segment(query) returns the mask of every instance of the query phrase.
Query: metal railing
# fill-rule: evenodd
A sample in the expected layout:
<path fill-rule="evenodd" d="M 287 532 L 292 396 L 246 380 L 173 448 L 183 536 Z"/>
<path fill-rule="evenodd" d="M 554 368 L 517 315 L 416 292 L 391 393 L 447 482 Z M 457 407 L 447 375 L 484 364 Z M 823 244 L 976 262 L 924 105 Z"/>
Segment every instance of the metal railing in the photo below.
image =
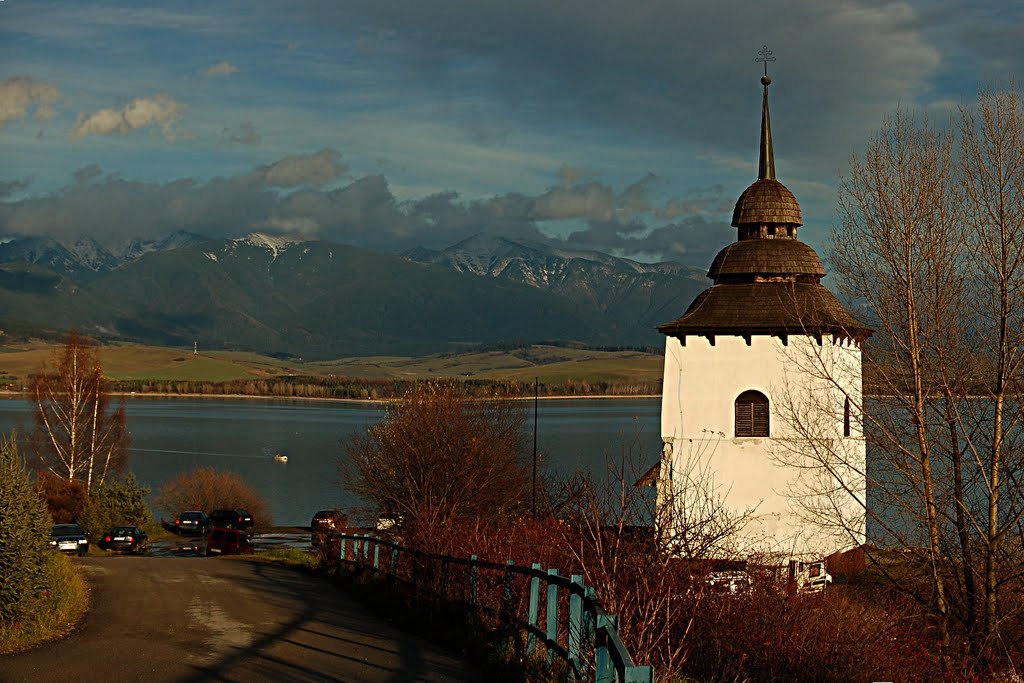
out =
<path fill-rule="evenodd" d="M 340 561 L 384 576 L 389 584 L 402 583 L 416 590 L 429 583 L 437 598 L 465 605 L 473 610 L 489 614 L 503 624 L 526 632 L 526 654 L 535 655 L 539 644 L 544 644 L 547 664 L 551 667 L 556 657 L 565 662 L 576 679 L 604 683 L 653 683 L 653 667 L 637 666 L 619 637 L 617 618 L 604 613 L 595 589 L 585 586 L 582 575 L 560 576 L 557 569 L 544 569 L 536 563 L 529 567 L 483 561 L 474 556 L 463 558 L 417 550 L 369 535 L 333 534 L 330 539 L 336 545 Z M 485 605 L 485 593 L 498 596 L 498 605 Z"/>

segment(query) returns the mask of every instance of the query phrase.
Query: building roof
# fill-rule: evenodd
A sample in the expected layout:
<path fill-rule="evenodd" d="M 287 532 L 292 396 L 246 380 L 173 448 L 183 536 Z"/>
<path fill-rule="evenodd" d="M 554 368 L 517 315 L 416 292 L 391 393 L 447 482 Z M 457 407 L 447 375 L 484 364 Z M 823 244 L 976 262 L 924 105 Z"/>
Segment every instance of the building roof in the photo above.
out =
<path fill-rule="evenodd" d="M 802 225 L 802 215 L 800 206 L 792 192 L 776 179 L 768 178 L 760 178 L 747 188 L 740 196 L 734 209 L 731 225 L 735 227 L 746 225 L 773 225 L 777 224 L 798 226 Z"/>
<path fill-rule="evenodd" d="M 739 240 L 727 246 L 718 253 L 708 271 L 708 277 L 716 281 L 725 276 L 755 274 L 764 276 L 793 275 L 812 275 L 820 278 L 826 275 L 820 259 L 812 247 L 795 239 L 779 238 L 775 239 L 749 239 Z"/>
<path fill-rule="evenodd" d="M 802 282 L 754 282 L 742 283 L 716 284 L 698 295 L 683 315 L 676 320 L 657 327 L 664 334 L 677 337 L 727 335 L 804 335 L 828 333 L 840 337 L 861 341 L 871 334 L 871 330 L 848 314 L 832 293 L 821 284 Z"/>
<path fill-rule="evenodd" d="M 826 333 L 862 343 L 873 331 L 849 315 L 832 293 L 819 283 L 826 273 L 814 249 L 797 239 L 797 229 L 802 223 L 801 209 L 794 195 L 776 178 L 768 102 L 768 87 L 772 81 L 766 74 L 761 80 L 763 87 L 761 130 L 757 180 L 740 195 L 734 210 L 732 224 L 738 229 L 737 240 L 719 251 L 707 274 L 716 283 L 697 297 L 681 317 L 657 327 L 663 334 L 684 338 L 688 336 L 738 335 L 748 337 L 752 335 L 818 335 Z"/>

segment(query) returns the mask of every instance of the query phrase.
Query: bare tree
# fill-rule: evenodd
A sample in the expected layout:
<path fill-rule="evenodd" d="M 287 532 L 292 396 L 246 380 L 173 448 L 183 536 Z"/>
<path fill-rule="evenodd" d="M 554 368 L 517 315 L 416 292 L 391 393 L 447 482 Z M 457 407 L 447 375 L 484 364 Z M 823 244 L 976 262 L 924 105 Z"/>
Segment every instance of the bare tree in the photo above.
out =
<path fill-rule="evenodd" d="M 571 551 L 571 563 L 602 598 L 604 611 L 618 616 L 621 630 L 636 660 L 651 663 L 665 679 L 681 674 L 694 646 L 689 634 L 705 592 L 704 577 L 712 561 L 738 559 L 737 537 L 753 510 L 731 511 L 714 477 L 713 456 L 721 435 L 709 434 L 708 438 L 692 444 L 693 450 L 685 460 L 686 471 L 673 471 L 669 477 L 662 469 L 685 462 L 663 452 L 660 464 L 645 473 L 639 468 L 645 459 L 637 434 L 623 444 L 619 455 L 608 455 L 605 477 L 579 472 L 574 490 L 578 493 L 560 526 L 564 545 Z M 660 490 L 656 494 L 651 485 L 656 483 Z"/>
<path fill-rule="evenodd" d="M 834 427 L 842 408 L 863 420 L 863 435 L 868 444 L 868 495 L 857 500 L 870 524 L 872 540 L 901 549 L 899 564 L 881 551 L 872 558 L 897 586 L 927 608 L 946 648 L 965 640 L 978 668 L 992 667 L 997 654 L 1022 645 L 1018 611 L 1000 595 L 1022 585 L 1021 473 L 1024 408 L 1020 400 L 1021 365 L 1024 353 L 1024 114 L 1015 85 L 1005 90 L 982 90 L 975 108 L 962 107 L 956 124 L 946 131 L 901 110 L 887 120 L 861 156 L 856 156 L 840 189 L 840 224 L 832 235 L 832 256 L 846 294 L 862 308 L 879 332 L 864 350 L 868 399 L 850 407 L 821 403 L 806 409 L 813 398 L 791 396 L 781 403 L 782 416 L 800 437 L 782 444 L 775 456 L 807 473 L 793 496 L 815 519 L 846 493 L 826 485 L 840 469 L 850 466 Z M 810 353 L 802 369 L 828 380 L 835 371 Z M 832 513 L 830 520 L 841 525 L 846 521 Z"/>
<path fill-rule="evenodd" d="M 96 348 L 74 330 L 69 333 L 63 349 L 55 358 L 56 368 L 53 372 L 45 370 L 30 377 L 29 400 L 33 404 L 34 428 L 30 441 L 34 461 L 40 468 L 65 481 L 81 480 L 89 494 L 95 486 L 102 486 L 108 479 L 124 470 L 127 464 L 129 437 L 126 427 L 124 399 L 112 410 L 111 399 Z"/>
<path fill-rule="evenodd" d="M 500 520 L 531 510 L 531 476 L 524 449 L 524 405 L 515 399 L 496 397 L 485 399 L 470 398 L 453 382 L 430 382 L 415 385 L 399 400 L 387 406 L 385 418 L 362 434 L 354 433 L 342 444 L 347 456 L 338 460 L 342 485 L 377 507 L 379 512 L 394 514 L 402 519 L 403 534 L 435 542 L 445 529 L 458 522 Z"/>

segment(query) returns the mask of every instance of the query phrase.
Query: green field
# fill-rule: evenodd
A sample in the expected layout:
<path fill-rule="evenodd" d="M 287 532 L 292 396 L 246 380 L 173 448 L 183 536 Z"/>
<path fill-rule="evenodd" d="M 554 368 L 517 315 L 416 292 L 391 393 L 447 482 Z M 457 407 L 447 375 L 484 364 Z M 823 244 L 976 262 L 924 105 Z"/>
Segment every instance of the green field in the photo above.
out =
<path fill-rule="evenodd" d="M 567 347 L 535 346 L 509 350 L 420 357 L 357 357 L 315 362 L 287 361 L 245 352 L 215 351 L 193 353 L 192 349 L 155 347 L 132 344 L 113 344 L 101 347 L 99 355 L 105 374 L 112 380 L 168 380 L 215 382 L 300 375 L 318 377 L 335 376 L 410 380 L 443 377 L 529 381 L 535 378 L 547 383 L 574 380 L 584 382 L 659 381 L 662 374 L 663 358 L 658 355 L 633 351 L 609 352 Z M 0 380 L 12 385 L 24 384 L 30 374 L 55 365 L 62 347 L 51 343 L 34 342 L 0 347 Z"/>

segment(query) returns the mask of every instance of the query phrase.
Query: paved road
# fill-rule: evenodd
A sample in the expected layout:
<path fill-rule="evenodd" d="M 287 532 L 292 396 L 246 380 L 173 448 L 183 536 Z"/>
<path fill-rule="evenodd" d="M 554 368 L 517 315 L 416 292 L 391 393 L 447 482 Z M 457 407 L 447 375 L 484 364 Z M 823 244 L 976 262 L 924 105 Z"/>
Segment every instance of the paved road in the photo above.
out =
<path fill-rule="evenodd" d="M 76 681 L 371 681 L 392 682 L 417 681 L 476 681 L 484 678 L 467 665 L 419 639 L 401 632 L 370 614 L 347 594 L 316 577 L 287 568 L 235 558 L 137 557 L 103 557 L 78 560 L 91 586 L 90 610 L 76 630 L 66 638 L 14 656 L 0 657 L 0 681 L 69 682 Z"/>

